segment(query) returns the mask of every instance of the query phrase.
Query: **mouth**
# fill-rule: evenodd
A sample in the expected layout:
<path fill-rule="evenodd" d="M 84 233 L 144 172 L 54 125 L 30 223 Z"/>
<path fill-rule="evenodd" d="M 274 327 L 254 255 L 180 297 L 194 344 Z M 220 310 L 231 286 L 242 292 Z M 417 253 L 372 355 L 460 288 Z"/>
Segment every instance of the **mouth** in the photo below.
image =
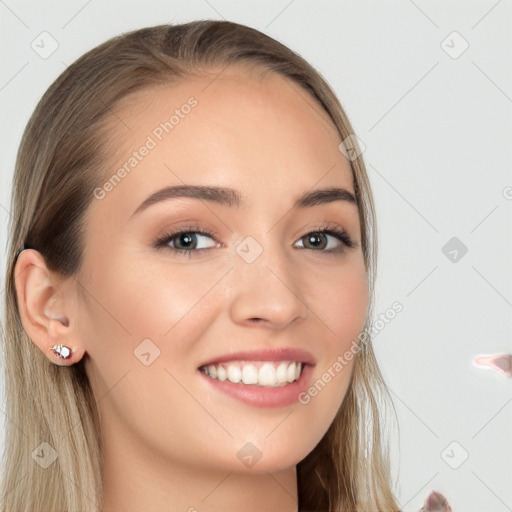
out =
<path fill-rule="evenodd" d="M 204 365 L 198 369 L 211 378 L 222 382 L 227 381 L 236 384 L 250 385 L 260 387 L 281 387 L 292 383 L 300 379 L 303 369 L 306 364 L 300 361 L 244 361 L 240 360 L 223 363 Z"/>
<path fill-rule="evenodd" d="M 283 407 L 297 404 L 300 395 L 310 384 L 313 377 L 316 360 L 308 351 L 292 348 L 280 348 L 268 349 L 230 353 L 205 362 L 196 369 L 208 387 L 204 389 L 213 389 L 220 393 L 242 402 L 252 407 L 269 408 Z"/>

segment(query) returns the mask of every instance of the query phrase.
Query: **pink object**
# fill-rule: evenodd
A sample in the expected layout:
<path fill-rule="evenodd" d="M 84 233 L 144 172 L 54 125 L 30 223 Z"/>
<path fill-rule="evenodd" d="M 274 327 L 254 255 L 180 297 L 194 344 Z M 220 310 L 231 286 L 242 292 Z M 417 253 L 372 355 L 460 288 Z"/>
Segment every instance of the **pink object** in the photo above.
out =
<path fill-rule="evenodd" d="M 500 355 L 486 356 L 481 356 L 477 357 L 474 361 L 477 365 L 487 367 L 497 371 L 504 375 L 508 377 L 512 377 L 512 355 L 508 354 L 498 354 Z"/>
<path fill-rule="evenodd" d="M 451 512 L 452 510 L 445 497 L 440 493 L 436 491 L 432 491 L 427 498 L 423 509 L 426 512 Z"/>

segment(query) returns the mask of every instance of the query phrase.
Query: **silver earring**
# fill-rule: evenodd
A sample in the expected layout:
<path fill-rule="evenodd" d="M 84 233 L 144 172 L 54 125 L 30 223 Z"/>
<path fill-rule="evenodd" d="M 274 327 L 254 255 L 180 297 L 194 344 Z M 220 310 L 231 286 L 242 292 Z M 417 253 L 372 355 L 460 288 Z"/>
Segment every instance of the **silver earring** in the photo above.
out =
<path fill-rule="evenodd" d="M 49 349 L 53 351 L 53 352 L 63 359 L 67 359 L 71 357 L 71 350 L 69 347 L 62 345 L 55 345 Z"/>

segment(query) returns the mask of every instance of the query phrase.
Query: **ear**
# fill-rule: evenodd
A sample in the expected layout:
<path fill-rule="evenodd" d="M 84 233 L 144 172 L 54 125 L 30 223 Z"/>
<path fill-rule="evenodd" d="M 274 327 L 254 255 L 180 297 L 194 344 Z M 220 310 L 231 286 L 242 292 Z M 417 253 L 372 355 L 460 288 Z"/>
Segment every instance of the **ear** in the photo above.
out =
<path fill-rule="evenodd" d="M 54 363 L 60 365 L 70 365 L 76 363 L 83 357 L 84 351 L 79 335 L 77 319 L 78 305 L 76 291 L 76 283 L 73 277 L 64 277 L 49 270 L 41 253 L 32 249 L 25 249 L 19 254 L 14 271 L 15 286 L 21 322 L 26 333 L 38 348 Z M 51 349 L 56 345 L 63 345 L 71 349 L 71 358 L 63 359 Z"/>

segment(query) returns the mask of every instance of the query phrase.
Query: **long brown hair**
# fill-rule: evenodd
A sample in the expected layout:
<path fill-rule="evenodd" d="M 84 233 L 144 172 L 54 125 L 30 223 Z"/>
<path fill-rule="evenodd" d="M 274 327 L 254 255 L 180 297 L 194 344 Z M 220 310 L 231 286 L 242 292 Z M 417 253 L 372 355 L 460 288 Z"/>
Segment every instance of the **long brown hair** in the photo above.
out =
<path fill-rule="evenodd" d="M 274 39 L 252 28 L 228 21 L 201 20 L 178 25 L 163 25 L 137 30 L 114 37 L 86 53 L 64 71 L 42 97 L 26 127 L 18 153 L 13 183 L 5 297 L 4 363 L 6 384 L 6 437 L 1 512 L 51 511 L 60 512 L 96 512 L 102 502 L 101 459 L 98 413 L 82 360 L 71 366 L 53 365 L 26 335 L 21 324 L 14 283 L 14 270 L 18 251 L 22 246 L 38 250 L 44 257 L 49 269 L 70 277 L 80 269 L 83 247 L 83 220 L 95 188 L 101 186 L 105 123 L 117 102 L 131 93 L 156 84 L 169 85 L 209 70 L 220 69 L 232 64 L 246 64 L 283 75 L 306 91 L 330 117 L 342 140 L 353 134 L 352 127 L 336 96 L 322 76 L 301 57 Z M 360 344 L 346 396 L 332 424 L 321 441 L 297 467 L 299 511 L 370 512 L 393 512 L 399 510 L 392 491 L 386 424 L 388 404 L 392 402 L 376 361 L 370 338 Z M 377 241 L 374 204 L 363 158 L 350 159 L 361 224 L 361 240 L 370 291 L 370 305 L 365 330 L 372 323 Z M 33 452 L 45 441 L 55 450 L 59 457 L 46 469 L 33 462 Z"/>

